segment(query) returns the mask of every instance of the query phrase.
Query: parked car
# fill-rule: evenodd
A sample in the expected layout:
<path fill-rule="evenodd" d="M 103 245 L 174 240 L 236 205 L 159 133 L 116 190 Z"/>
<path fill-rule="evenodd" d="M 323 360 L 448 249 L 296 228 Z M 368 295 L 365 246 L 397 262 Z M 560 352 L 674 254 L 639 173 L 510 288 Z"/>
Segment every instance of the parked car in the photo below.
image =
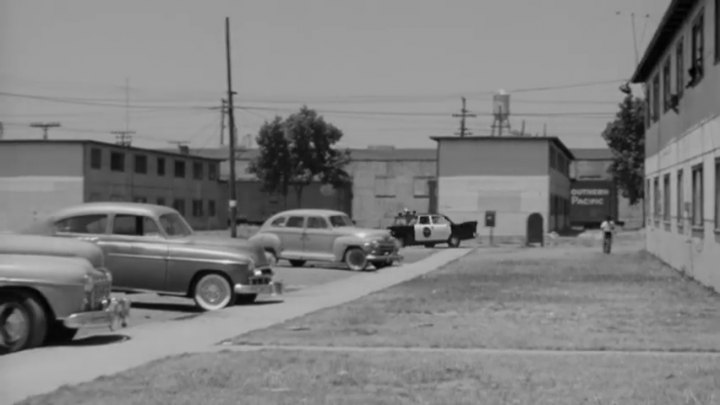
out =
<path fill-rule="evenodd" d="M 183 217 L 174 209 L 157 205 L 121 202 L 87 203 L 60 210 L 22 232 L 73 238 L 94 242 L 104 250 L 107 268 L 113 273 L 113 290 L 129 292 L 154 292 L 163 295 L 183 296 L 193 298 L 197 306 L 206 311 L 217 310 L 236 303 L 253 303 L 259 294 L 282 294 L 282 283 L 274 279 L 274 273 L 268 264 L 262 248 L 244 240 L 203 238 L 197 235 Z"/>
<path fill-rule="evenodd" d="M 72 340 L 80 328 L 125 326 L 130 310 L 130 301 L 111 297 L 112 274 L 103 266 L 103 255 L 100 248 L 89 243 L 38 236 L 0 235 L 0 354 L 28 349 L 51 343 L 62 343 Z"/>
<path fill-rule="evenodd" d="M 419 214 L 407 211 L 399 213 L 396 217 L 393 225 L 388 228 L 393 236 L 401 241 L 403 246 L 418 245 L 423 245 L 427 247 L 433 247 L 437 244 L 442 243 L 447 243 L 449 247 L 458 247 L 462 241 L 472 239 L 477 236 L 477 221 L 469 221 L 461 223 L 455 223 L 447 216 L 440 214 Z"/>
<path fill-rule="evenodd" d="M 398 255 L 399 244 L 387 230 L 369 229 L 356 227 L 351 219 L 344 213 L 332 210 L 314 209 L 298 209 L 280 212 L 268 219 L 250 240 L 262 246 L 271 261 L 288 260 L 293 267 L 303 266 L 307 261 L 316 261 L 332 263 L 344 263 L 352 270 L 363 271 L 370 263 L 377 269 L 392 265 L 396 261 L 402 260 L 402 256 Z"/>

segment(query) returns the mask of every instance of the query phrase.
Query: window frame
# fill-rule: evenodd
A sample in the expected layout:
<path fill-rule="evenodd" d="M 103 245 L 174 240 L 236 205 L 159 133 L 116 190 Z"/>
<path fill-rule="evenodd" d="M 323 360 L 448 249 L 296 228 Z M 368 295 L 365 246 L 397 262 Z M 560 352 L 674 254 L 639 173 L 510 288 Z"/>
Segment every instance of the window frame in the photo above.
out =
<path fill-rule="evenodd" d="M 193 199 L 191 204 L 192 212 L 192 216 L 196 218 L 199 218 L 204 216 L 204 204 L 202 199 Z"/>
<path fill-rule="evenodd" d="M 677 171 L 676 176 L 676 210 L 677 224 L 678 230 L 682 231 L 684 228 L 684 207 L 685 203 L 684 178 L 684 169 L 681 168 Z"/>
<path fill-rule="evenodd" d="M 110 170 L 114 172 L 125 172 L 125 168 L 126 154 L 121 151 L 111 151 L 110 156 Z M 121 160 L 115 160 L 118 156 Z M 119 162 L 119 166 L 117 165 Z"/>
<path fill-rule="evenodd" d="M 204 165 L 202 161 L 194 161 L 192 166 L 193 172 L 193 179 L 196 180 L 203 180 L 204 172 Z"/>
<path fill-rule="evenodd" d="M 672 84 L 671 75 L 671 56 L 668 56 L 663 64 L 662 73 L 663 87 L 662 91 L 663 95 L 663 113 L 667 113 L 670 109 L 671 88 L 671 82 Z"/>
<path fill-rule="evenodd" d="M 186 206 L 185 199 L 179 198 L 177 198 L 173 200 L 172 208 L 177 211 L 180 215 L 184 217 L 185 215 L 185 210 Z"/>
<path fill-rule="evenodd" d="M 652 106 L 651 117 L 652 123 L 658 122 L 660 118 L 660 73 L 658 72 L 653 76 L 652 81 Z"/>
<path fill-rule="evenodd" d="M 714 226 L 714 230 L 716 234 L 720 234 L 720 157 L 716 157 L 714 162 L 715 182 L 714 188 L 715 188 L 714 208 L 715 210 Z"/>
<path fill-rule="evenodd" d="M 102 151 L 103 151 L 101 148 L 93 147 L 90 150 L 90 168 L 96 170 L 101 170 L 102 168 L 102 160 L 103 155 Z"/>
<path fill-rule="evenodd" d="M 211 199 L 207 201 L 207 208 L 208 208 L 207 212 L 208 216 L 209 217 L 213 218 L 217 216 L 217 208 L 216 201 Z"/>
<path fill-rule="evenodd" d="M 135 154 L 134 157 L 134 173 L 137 174 L 147 174 L 148 168 L 148 162 L 147 155 L 143 154 Z"/>
<path fill-rule="evenodd" d="M 662 201 L 663 209 L 663 220 L 668 226 L 671 221 L 671 177 L 670 173 L 663 174 L 663 203 Z"/>
<path fill-rule="evenodd" d="M 108 214 L 79 214 L 81 215 L 76 215 L 62 218 L 55 220 L 52 225 L 54 235 L 102 235 L 107 233 L 110 223 L 110 219 Z M 105 221 L 104 225 L 104 229 L 100 232 L 88 232 L 66 231 L 57 231 L 58 225 L 59 223 L 75 220 L 79 218 L 84 218 L 87 217 L 98 217 L 96 221 Z M 87 222 L 85 225 L 88 226 Z"/>
<path fill-rule="evenodd" d="M 306 223 L 306 217 L 301 215 L 296 215 L 292 216 L 289 216 L 286 220 L 284 226 L 285 228 L 292 229 L 305 229 Z M 288 226 L 289 221 L 296 218 L 300 218 L 301 219 L 300 226 Z"/>
<path fill-rule="evenodd" d="M 685 77 L 684 54 L 684 36 L 681 36 L 678 40 L 675 49 L 676 81 L 675 79 L 676 91 L 676 95 L 679 101 L 681 99 L 684 93 L 685 83 Z"/>
<path fill-rule="evenodd" d="M 174 167 L 173 174 L 174 178 L 181 178 L 183 179 L 187 177 L 187 168 L 186 161 L 181 159 L 175 159 L 174 162 L 173 169 Z"/>
<path fill-rule="evenodd" d="M 692 195 L 691 226 L 693 230 L 697 230 L 699 231 L 704 229 L 704 172 L 702 163 L 693 166 L 691 170 L 692 176 Z M 699 190 L 695 189 L 699 184 Z M 699 173 L 699 181 L 697 178 Z"/>
<path fill-rule="evenodd" d="M 691 83 L 693 87 L 701 82 L 705 75 L 704 67 L 705 61 L 704 54 L 705 48 L 704 25 L 704 9 L 701 8 L 694 20 L 691 29 L 691 42 L 692 46 L 691 53 L 691 68 L 696 72 Z"/>
<path fill-rule="evenodd" d="M 661 198 L 661 194 L 659 189 L 660 187 L 660 176 L 655 176 L 653 180 L 653 219 L 656 224 L 658 223 L 662 215 Z"/>
<path fill-rule="evenodd" d="M 157 176 L 165 176 L 166 174 L 166 161 L 165 157 L 157 157 L 156 162 L 156 172 Z"/>

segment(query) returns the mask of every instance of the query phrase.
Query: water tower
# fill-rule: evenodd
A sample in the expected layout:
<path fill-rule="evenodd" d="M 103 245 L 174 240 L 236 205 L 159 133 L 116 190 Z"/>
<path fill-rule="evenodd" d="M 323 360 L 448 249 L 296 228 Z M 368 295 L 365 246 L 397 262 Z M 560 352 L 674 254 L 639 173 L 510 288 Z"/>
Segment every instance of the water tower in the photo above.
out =
<path fill-rule="evenodd" d="M 493 95 L 493 113 L 492 136 L 495 136 L 496 128 L 498 132 L 498 136 L 502 136 L 503 132 L 503 128 L 507 128 L 508 134 L 511 128 L 509 119 L 510 113 L 510 95 L 501 89 Z"/>

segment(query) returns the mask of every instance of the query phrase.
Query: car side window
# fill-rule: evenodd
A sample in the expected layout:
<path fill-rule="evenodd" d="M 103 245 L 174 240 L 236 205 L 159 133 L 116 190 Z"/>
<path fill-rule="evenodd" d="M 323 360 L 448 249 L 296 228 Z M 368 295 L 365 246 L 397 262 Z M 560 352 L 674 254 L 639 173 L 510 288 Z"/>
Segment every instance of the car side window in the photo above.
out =
<path fill-rule="evenodd" d="M 439 215 L 433 215 L 432 218 L 433 224 L 440 225 L 444 225 L 448 224 L 447 220 L 443 217 Z"/>
<path fill-rule="evenodd" d="M 308 217 L 307 222 L 307 228 L 314 229 L 325 229 L 329 228 L 327 221 L 324 218 L 320 217 Z"/>
<path fill-rule="evenodd" d="M 418 217 L 418 223 L 422 225 L 429 225 L 430 223 L 430 218 L 427 216 L 422 216 Z"/>
<path fill-rule="evenodd" d="M 281 217 L 274 219 L 270 224 L 270 226 L 275 227 L 280 227 L 284 226 L 286 221 L 286 217 Z"/>
<path fill-rule="evenodd" d="M 157 237 L 161 235 L 159 228 L 156 223 L 152 218 L 144 216 L 128 215 L 115 215 L 113 222 L 113 226 L 112 233 L 116 235 L 125 235 L 140 236 Z"/>
<path fill-rule="evenodd" d="M 285 225 L 286 228 L 303 228 L 305 218 L 301 216 L 292 216 L 294 217 L 289 217 Z"/>
<path fill-rule="evenodd" d="M 101 214 L 95 214 L 91 215 L 85 215 L 66 218 L 58 221 L 54 223 L 54 231 L 57 233 L 70 233 L 93 234 L 102 234 L 106 232 L 107 219 L 107 215 Z"/>

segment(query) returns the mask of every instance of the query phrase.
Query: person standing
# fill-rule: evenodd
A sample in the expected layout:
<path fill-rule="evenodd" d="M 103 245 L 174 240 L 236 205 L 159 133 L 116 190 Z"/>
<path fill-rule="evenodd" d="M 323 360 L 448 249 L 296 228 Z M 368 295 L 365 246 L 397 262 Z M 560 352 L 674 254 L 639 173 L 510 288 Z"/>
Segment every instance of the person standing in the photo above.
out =
<path fill-rule="evenodd" d="M 615 229 L 615 225 L 612 216 L 607 216 L 605 221 L 602 222 L 600 227 L 603 233 L 603 249 L 604 253 L 609 254 L 611 250 L 613 235 Z"/>

